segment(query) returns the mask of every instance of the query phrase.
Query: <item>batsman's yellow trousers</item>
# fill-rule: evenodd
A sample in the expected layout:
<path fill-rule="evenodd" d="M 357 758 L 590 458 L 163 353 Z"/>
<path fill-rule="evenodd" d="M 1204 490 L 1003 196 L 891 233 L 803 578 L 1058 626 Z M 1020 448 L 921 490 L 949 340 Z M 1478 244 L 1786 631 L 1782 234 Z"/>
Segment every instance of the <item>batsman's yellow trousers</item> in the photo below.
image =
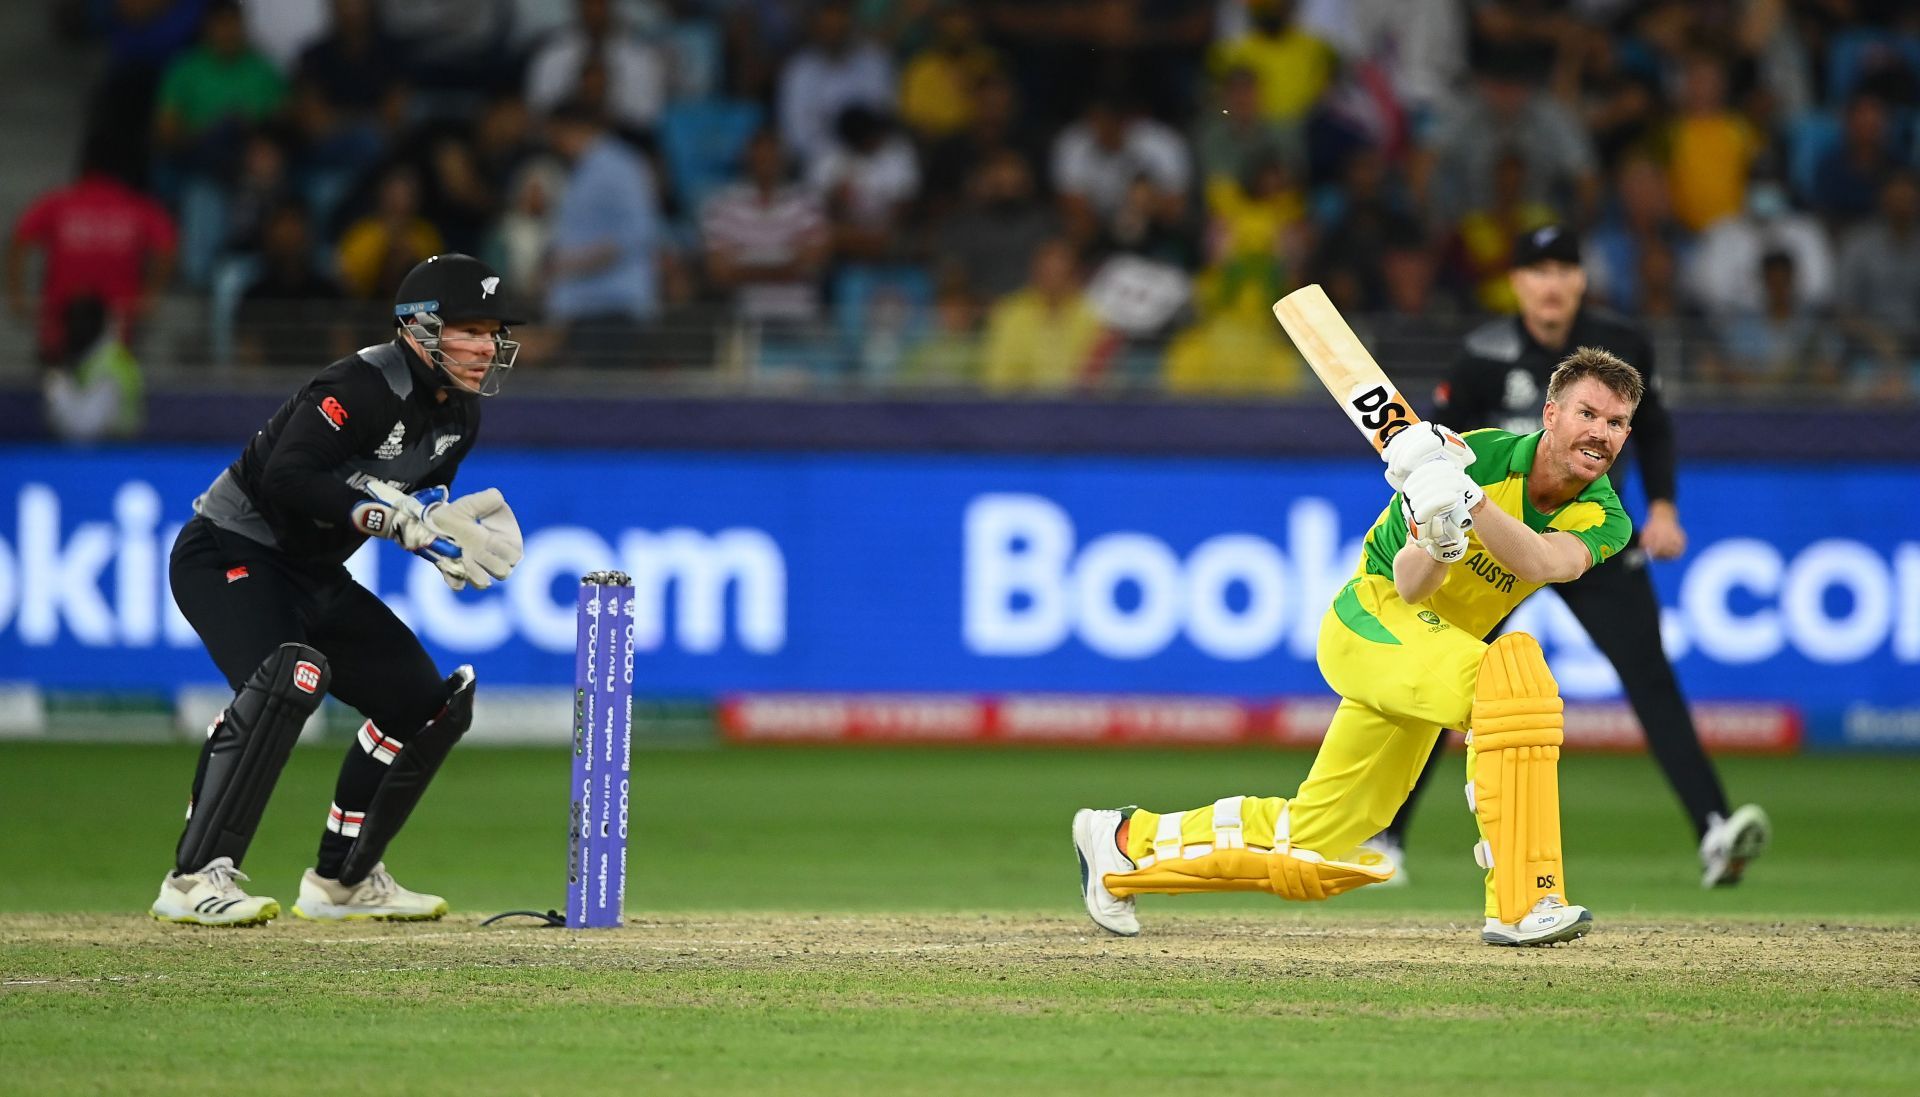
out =
<path fill-rule="evenodd" d="M 1242 808 L 1245 841 L 1250 845 L 1270 845 L 1281 807 L 1286 807 L 1291 844 L 1336 861 L 1388 825 L 1406 798 L 1444 728 L 1466 729 L 1473 706 L 1476 679 L 1488 645 L 1433 613 L 1403 601 L 1388 578 L 1362 574 L 1343 588 L 1322 620 L 1317 649 L 1318 667 L 1341 701 L 1309 773 L 1291 802 L 1277 797 L 1249 797 Z M 1153 851 L 1159 815 L 1136 811 L 1129 828 L 1128 854 L 1136 860 Z M 1182 842 L 1194 845 L 1213 842 L 1212 806 L 1188 811 L 1181 821 Z M 1489 873 L 1487 913 L 1497 912 Z M 1473 752 L 1468 751 L 1467 780 L 1472 781 Z"/>

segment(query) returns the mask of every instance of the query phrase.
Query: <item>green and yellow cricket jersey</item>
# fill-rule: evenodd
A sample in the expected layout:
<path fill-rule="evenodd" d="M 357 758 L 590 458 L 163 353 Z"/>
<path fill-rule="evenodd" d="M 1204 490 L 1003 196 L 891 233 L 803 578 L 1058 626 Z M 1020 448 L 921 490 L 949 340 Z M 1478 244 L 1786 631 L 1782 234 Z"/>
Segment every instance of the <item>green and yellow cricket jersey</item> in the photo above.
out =
<path fill-rule="evenodd" d="M 1632 525 L 1607 476 L 1583 489 L 1577 498 L 1549 514 L 1538 511 L 1527 498 L 1526 483 L 1543 431 L 1520 436 L 1493 428 L 1467 432 L 1463 437 L 1476 457 L 1466 473 L 1486 490 L 1489 501 L 1537 532 L 1556 530 L 1571 533 L 1587 545 L 1596 566 L 1626 546 Z M 1447 577 L 1425 605 L 1456 626 L 1482 638 L 1541 584 L 1524 582 L 1500 564 L 1483 546 L 1476 532 L 1469 532 L 1466 555 L 1449 569 Z M 1409 534 L 1397 492 L 1367 535 L 1359 572 L 1393 578 L 1393 557 L 1406 544 Z"/>

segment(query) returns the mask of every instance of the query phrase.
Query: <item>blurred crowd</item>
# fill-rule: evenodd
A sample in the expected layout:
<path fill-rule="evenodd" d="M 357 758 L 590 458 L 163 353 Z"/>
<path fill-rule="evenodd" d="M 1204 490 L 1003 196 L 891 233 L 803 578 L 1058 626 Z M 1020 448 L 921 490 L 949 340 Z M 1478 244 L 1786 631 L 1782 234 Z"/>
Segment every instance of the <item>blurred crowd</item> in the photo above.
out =
<path fill-rule="evenodd" d="M 154 295 L 186 291 L 205 300 L 216 358 L 311 367 L 378 334 L 398 278 L 422 256 L 457 249 L 488 259 L 537 313 L 527 360 L 595 369 L 705 371 L 749 367 L 760 376 L 1057 391 L 1117 384 L 1180 392 L 1287 392 L 1304 378 L 1268 307 L 1292 287 L 1316 281 L 1371 334 L 1512 311 L 1505 274 L 1515 235 L 1553 221 L 1581 228 L 1592 299 L 1686 339 L 1664 370 L 1687 380 L 1868 399 L 1911 396 L 1920 377 L 1920 4 L 1886 0 L 283 0 L 62 0 L 64 23 L 108 52 L 77 146 L 80 174 L 17 216 L 6 265 L 12 307 L 32 315 L 43 360 L 68 363 L 135 334 Z"/>

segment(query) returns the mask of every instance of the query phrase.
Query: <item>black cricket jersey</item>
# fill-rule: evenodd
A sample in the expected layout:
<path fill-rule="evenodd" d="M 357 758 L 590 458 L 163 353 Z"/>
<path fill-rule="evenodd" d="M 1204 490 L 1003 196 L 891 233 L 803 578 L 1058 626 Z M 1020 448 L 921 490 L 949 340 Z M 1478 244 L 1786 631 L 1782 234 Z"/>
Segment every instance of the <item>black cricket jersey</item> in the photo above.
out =
<path fill-rule="evenodd" d="M 292 396 L 194 504 L 196 512 L 217 526 L 275 548 L 299 564 L 338 565 L 352 555 L 368 536 L 351 521 L 355 506 L 370 500 L 362 485 L 376 478 L 408 492 L 452 483 L 459 464 L 476 441 L 480 419 L 479 398 L 455 390 L 445 402 L 436 397 L 441 384 L 434 370 L 401 342 L 372 346 L 330 364 Z"/>
<path fill-rule="evenodd" d="M 1660 396 L 1661 380 L 1655 369 L 1651 343 L 1642 331 L 1615 313 L 1584 305 L 1577 314 L 1564 347 L 1547 349 L 1532 337 L 1518 316 L 1503 317 L 1484 324 L 1467 335 L 1462 352 L 1435 391 L 1433 419 L 1459 432 L 1490 426 L 1522 435 L 1539 430 L 1548 381 L 1556 365 L 1580 347 L 1591 346 L 1606 350 L 1640 370 L 1647 391 L 1633 416 L 1631 436 L 1609 474 L 1615 490 L 1624 493 L 1626 466 L 1638 458 L 1643 485 L 1648 500 L 1675 500 L 1675 464 L 1672 420 Z"/>

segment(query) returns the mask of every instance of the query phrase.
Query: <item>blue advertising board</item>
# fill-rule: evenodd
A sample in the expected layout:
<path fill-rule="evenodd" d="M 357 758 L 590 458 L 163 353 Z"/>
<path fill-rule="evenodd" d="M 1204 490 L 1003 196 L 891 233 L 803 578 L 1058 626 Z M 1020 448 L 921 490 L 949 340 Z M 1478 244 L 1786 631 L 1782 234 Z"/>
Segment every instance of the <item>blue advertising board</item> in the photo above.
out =
<path fill-rule="evenodd" d="M 636 693 L 697 698 L 738 691 L 1039 691 L 1213 694 L 1255 698 L 1324 693 L 1312 656 L 1317 624 L 1331 594 L 1352 572 L 1359 541 L 1388 496 L 1376 465 L 1344 460 L 522 451 L 482 449 L 465 466 L 461 488 L 501 487 L 527 534 L 527 558 L 511 580 L 487 592 L 448 592 L 431 567 L 386 544 L 372 544 L 351 563 L 446 663 L 474 661 L 488 682 L 563 687 L 570 681 L 577 576 L 612 566 L 635 576 Z M 1896 502 L 1912 494 L 1911 468 L 1692 463 L 1680 484 L 1690 546 L 1683 560 L 1652 565 L 1665 612 L 1666 644 L 1695 699 L 1784 701 L 1805 713 L 1810 743 L 1902 743 L 1920 715 L 1920 517 Z M 232 451 L 202 447 L 69 450 L 28 446 L 0 448 L 0 678 L 68 689 L 163 690 L 218 678 L 167 594 L 164 568 L 173 533 Z M 1615 697 L 1619 685 L 1557 598 L 1536 597 L 1515 618 L 1543 641 L 1565 693 L 1574 698 Z"/>

